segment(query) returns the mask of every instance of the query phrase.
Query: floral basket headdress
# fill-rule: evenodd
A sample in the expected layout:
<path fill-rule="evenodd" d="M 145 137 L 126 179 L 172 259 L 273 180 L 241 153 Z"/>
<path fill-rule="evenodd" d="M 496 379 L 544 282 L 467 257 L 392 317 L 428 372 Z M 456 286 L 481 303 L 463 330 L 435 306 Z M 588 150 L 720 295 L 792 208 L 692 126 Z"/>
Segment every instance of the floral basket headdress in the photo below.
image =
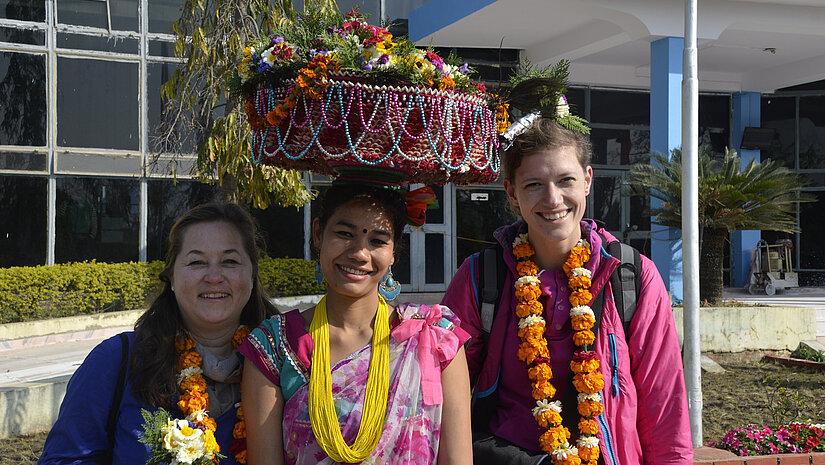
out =
<path fill-rule="evenodd" d="M 245 100 L 245 111 L 252 131 L 251 148 L 255 162 L 334 176 L 372 176 L 378 170 L 390 173 L 386 182 L 396 184 L 401 182 L 435 184 L 450 182 L 461 184 L 492 182 L 499 172 L 499 143 L 495 113 L 484 85 L 470 80 L 470 68 L 453 57 L 442 58 L 430 50 L 418 50 L 409 40 L 393 38 L 387 29 L 369 25 L 359 13 L 352 11 L 343 16 L 326 12 L 312 13 L 276 30 L 276 36 L 246 46 L 234 89 Z"/>

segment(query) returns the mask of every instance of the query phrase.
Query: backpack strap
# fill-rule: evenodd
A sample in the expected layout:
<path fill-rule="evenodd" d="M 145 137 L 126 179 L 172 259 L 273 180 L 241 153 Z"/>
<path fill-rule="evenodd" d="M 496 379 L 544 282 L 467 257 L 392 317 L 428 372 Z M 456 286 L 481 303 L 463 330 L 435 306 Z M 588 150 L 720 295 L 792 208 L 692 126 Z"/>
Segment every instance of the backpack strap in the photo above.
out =
<path fill-rule="evenodd" d="M 612 290 L 617 310 L 621 318 L 626 338 L 629 337 L 629 327 L 635 312 L 641 285 L 641 257 L 639 251 L 631 246 L 616 240 L 607 242 L 605 237 L 599 233 L 608 253 L 621 261 L 610 277 Z"/>
<path fill-rule="evenodd" d="M 478 286 L 480 290 L 478 294 L 480 298 L 479 307 L 480 316 L 483 332 L 489 336 L 501 297 L 506 270 L 503 260 L 503 248 L 499 243 L 494 246 L 488 247 L 479 252 L 479 281 Z"/>
<path fill-rule="evenodd" d="M 129 354 L 129 341 L 128 336 L 124 333 L 119 334 L 121 342 L 122 353 L 112 404 L 110 408 L 106 427 L 106 431 L 108 435 L 109 443 L 109 452 L 110 460 L 113 453 L 116 433 L 116 427 L 119 417 L 119 407 L 121 403 L 125 387 L 125 383 Z"/>

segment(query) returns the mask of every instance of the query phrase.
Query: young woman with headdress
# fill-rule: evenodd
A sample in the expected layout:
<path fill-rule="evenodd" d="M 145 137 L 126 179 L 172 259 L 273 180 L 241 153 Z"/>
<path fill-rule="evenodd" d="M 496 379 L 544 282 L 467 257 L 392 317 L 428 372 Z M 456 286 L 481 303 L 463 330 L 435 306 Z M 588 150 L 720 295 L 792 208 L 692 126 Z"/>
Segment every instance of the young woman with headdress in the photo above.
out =
<path fill-rule="evenodd" d="M 403 198 L 395 189 L 362 183 L 334 184 L 324 193 L 319 216 L 312 222 L 312 240 L 327 287 L 327 293 L 315 308 L 302 313 L 297 310 L 273 317 L 254 330 L 240 350 L 247 358 L 243 387 L 250 464 L 379 463 L 383 464 L 472 463 L 469 380 L 462 346 L 468 337 L 448 307 L 406 304 L 389 306 L 379 290 L 387 287 L 387 273 L 393 262 L 407 217 Z"/>
<path fill-rule="evenodd" d="M 483 328 L 478 295 L 479 269 L 478 253 L 466 259 L 451 282 L 441 303 L 453 309 L 472 338 L 466 347 L 471 380 L 474 387 L 474 455 L 476 464 L 516 463 L 521 464 L 692 464 L 693 458 L 682 364 L 669 297 L 654 263 L 642 255 L 639 294 L 627 335 L 616 307 L 610 277 L 621 261 L 607 252 L 607 243 L 617 239 L 590 219 L 583 218 L 593 179 L 590 142 L 581 134 L 582 121 L 570 115 L 562 93 L 567 64 L 562 64 L 555 78 L 523 82 L 513 88 L 514 102 L 529 115 L 513 126 L 502 162 L 505 190 L 520 220 L 496 230 L 494 236 L 503 251 L 504 281 L 497 310 L 488 335 Z M 604 304 L 593 303 L 594 297 L 601 294 Z"/>

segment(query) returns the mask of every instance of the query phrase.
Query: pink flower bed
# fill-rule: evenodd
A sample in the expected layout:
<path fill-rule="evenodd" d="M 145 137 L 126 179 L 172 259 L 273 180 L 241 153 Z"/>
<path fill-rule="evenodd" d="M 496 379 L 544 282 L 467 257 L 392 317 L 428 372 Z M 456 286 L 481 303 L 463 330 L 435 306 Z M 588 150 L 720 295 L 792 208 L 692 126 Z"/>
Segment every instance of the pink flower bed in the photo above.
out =
<path fill-rule="evenodd" d="M 722 441 L 709 444 L 714 447 L 728 450 L 740 456 L 749 456 L 791 453 L 802 453 L 825 452 L 825 425 L 816 425 L 804 423 L 792 423 L 773 430 L 767 426 L 748 425 L 731 430 L 725 436 Z"/>

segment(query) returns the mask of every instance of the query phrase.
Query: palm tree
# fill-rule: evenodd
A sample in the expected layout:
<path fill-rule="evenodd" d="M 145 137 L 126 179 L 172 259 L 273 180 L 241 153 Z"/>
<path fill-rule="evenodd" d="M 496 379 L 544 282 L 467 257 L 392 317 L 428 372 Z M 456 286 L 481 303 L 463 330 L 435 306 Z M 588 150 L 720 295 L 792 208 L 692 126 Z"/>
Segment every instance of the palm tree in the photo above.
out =
<path fill-rule="evenodd" d="M 734 150 L 726 150 L 723 160 L 714 160 L 706 147 L 699 150 L 699 197 L 698 204 L 700 243 L 700 299 L 716 305 L 722 300 L 723 280 L 722 276 L 724 243 L 729 233 L 738 230 L 766 230 L 790 233 L 798 232 L 795 214 L 797 203 L 814 201 L 814 197 L 798 192 L 807 183 L 804 179 L 772 160 L 758 162 L 751 160 L 742 170 L 742 161 Z M 629 195 L 650 196 L 662 200 L 662 205 L 649 211 L 655 216 L 653 223 L 681 230 L 682 186 L 682 153 L 675 148 L 669 158 L 660 153 L 650 154 L 654 163 L 635 165 L 630 172 Z"/>

